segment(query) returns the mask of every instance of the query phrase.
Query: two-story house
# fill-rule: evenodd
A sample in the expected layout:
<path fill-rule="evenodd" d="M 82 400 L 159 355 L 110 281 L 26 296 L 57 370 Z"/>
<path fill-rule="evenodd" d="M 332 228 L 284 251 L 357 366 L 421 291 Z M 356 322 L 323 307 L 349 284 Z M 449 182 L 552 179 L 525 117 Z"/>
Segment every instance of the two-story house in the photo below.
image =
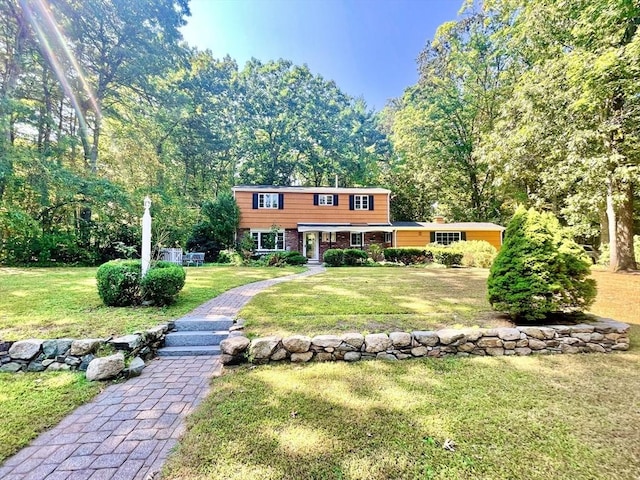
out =
<path fill-rule="evenodd" d="M 374 243 L 387 247 L 394 246 L 410 246 L 423 247 L 427 244 L 435 242 L 447 244 L 460 240 L 487 240 L 499 249 L 502 242 L 503 227 L 490 223 L 478 223 L 470 222 L 446 224 L 441 216 L 432 223 L 412 222 L 390 222 L 390 190 L 379 188 L 284 187 L 264 186 L 236 186 L 232 190 L 241 212 L 238 239 L 248 232 L 253 238 L 256 251 L 298 250 L 312 262 L 321 260 L 325 251 L 331 248 L 365 248 Z"/>

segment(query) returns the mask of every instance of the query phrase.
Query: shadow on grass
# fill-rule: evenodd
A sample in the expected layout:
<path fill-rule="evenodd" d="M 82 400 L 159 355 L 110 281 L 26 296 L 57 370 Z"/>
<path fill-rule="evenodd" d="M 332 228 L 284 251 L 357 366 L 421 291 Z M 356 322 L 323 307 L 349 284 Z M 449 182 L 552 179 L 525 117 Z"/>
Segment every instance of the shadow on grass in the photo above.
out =
<path fill-rule="evenodd" d="M 640 420 L 640 412 L 629 402 L 629 392 L 640 392 L 637 351 L 622 354 L 543 357 L 427 360 L 396 363 L 372 362 L 265 366 L 254 369 L 241 367 L 214 381 L 212 393 L 190 420 L 188 432 L 168 469 L 168 478 L 318 479 L 491 478 L 545 479 L 550 478 L 631 478 L 640 467 L 640 435 L 634 427 Z M 458 444 L 455 453 L 442 448 L 448 438 Z"/>

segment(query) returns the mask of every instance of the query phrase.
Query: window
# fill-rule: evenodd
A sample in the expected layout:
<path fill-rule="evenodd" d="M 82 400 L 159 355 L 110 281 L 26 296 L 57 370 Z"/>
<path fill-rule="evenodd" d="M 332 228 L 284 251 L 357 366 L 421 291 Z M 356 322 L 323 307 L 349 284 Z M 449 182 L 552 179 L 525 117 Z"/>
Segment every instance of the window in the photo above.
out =
<path fill-rule="evenodd" d="M 322 195 L 318 195 L 318 204 L 322 206 L 322 205 L 327 206 L 332 206 L 334 203 L 334 196 L 332 195 L 328 195 L 320 194 Z"/>
<path fill-rule="evenodd" d="M 251 234 L 254 242 L 254 246 L 255 250 L 285 250 L 284 239 L 284 232 L 278 232 L 266 231 L 262 232 L 258 231 L 259 232 L 252 232 Z"/>
<path fill-rule="evenodd" d="M 258 208 L 263 209 L 279 209 L 279 195 L 272 193 L 259 193 L 258 196 Z"/>
<path fill-rule="evenodd" d="M 390 232 L 385 232 L 384 237 L 384 242 L 387 243 L 392 243 L 392 233 Z"/>
<path fill-rule="evenodd" d="M 369 208 L 369 196 L 367 195 L 354 195 L 354 209 L 357 210 L 368 210 Z"/>
<path fill-rule="evenodd" d="M 362 246 L 363 244 L 363 237 L 361 232 L 351 232 L 350 235 L 350 245 L 353 246 Z"/>
<path fill-rule="evenodd" d="M 329 243 L 330 242 L 335 243 L 336 241 L 336 232 L 322 232 L 321 235 L 321 241 L 325 243 Z"/>
<path fill-rule="evenodd" d="M 452 243 L 457 242 L 461 240 L 461 232 L 435 232 L 435 242 L 444 245 L 448 245 Z"/>

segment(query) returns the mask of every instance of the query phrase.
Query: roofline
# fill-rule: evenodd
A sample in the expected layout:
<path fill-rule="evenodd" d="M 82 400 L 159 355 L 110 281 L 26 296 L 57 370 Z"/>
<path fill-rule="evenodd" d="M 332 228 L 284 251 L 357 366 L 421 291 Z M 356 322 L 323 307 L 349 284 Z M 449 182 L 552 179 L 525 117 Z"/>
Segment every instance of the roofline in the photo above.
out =
<path fill-rule="evenodd" d="M 308 193 L 334 193 L 354 193 L 385 194 L 389 195 L 391 191 L 387 189 L 376 187 L 313 187 L 291 186 L 284 187 L 282 186 L 256 185 L 238 185 L 233 187 L 232 188 L 232 192 L 240 191 L 245 192 L 285 192 Z"/>
<path fill-rule="evenodd" d="M 507 228 L 490 222 L 465 222 L 443 223 L 438 223 L 416 222 L 418 225 L 406 226 L 393 225 L 396 230 L 418 230 L 441 231 L 448 231 L 452 232 L 463 231 L 503 231 Z"/>

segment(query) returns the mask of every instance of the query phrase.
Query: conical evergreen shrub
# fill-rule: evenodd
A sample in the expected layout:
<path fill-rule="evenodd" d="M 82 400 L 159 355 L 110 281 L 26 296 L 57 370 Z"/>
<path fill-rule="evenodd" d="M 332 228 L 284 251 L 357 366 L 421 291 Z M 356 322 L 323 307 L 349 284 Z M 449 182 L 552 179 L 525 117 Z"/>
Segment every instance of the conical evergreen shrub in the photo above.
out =
<path fill-rule="evenodd" d="M 549 213 L 540 213 L 532 209 L 519 208 L 507 227 L 504 243 L 491 268 L 488 280 L 488 293 L 489 301 L 495 310 L 506 312 L 516 321 L 525 322 L 537 322 L 543 320 L 551 314 L 577 312 L 584 310 L 594 302 L 596 292 L 595 281 L 588 277 L 590 273 L 590 265 L 581 247 L 576 244 L 554 216 Z"/>

